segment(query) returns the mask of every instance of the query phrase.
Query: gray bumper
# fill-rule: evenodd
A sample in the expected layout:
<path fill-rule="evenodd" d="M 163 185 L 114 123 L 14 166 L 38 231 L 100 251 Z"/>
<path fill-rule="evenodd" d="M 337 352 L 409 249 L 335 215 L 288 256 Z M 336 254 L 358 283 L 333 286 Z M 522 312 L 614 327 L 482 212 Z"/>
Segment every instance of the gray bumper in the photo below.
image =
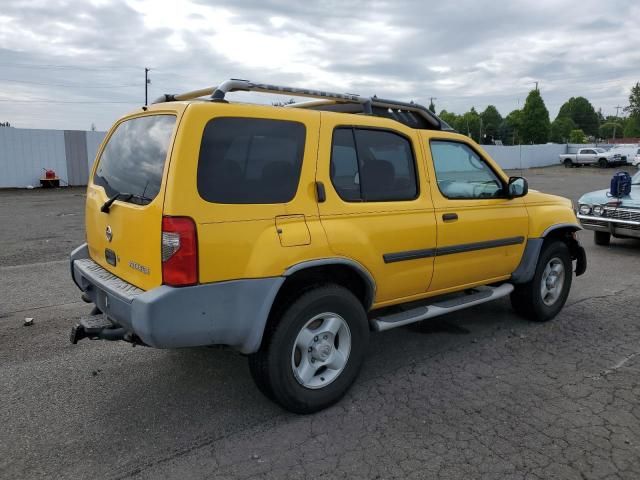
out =
<path fill-rule="evenodd" d="M 188 347 L 219 344 L 232 346 L 244 353 L 253 353 L 259 348 L 269 312 L 275 296 L 284 281 L 283 277 L 237 280 L 177 288 L 164 285 L 148 291 L 144 291 L 111 274 L 89 258 L 86 243 L 73 251 L 70 260 L 73 280 L 106 315 L 114 322 L 137 335 L 145 344 L 159 348 Z"/>

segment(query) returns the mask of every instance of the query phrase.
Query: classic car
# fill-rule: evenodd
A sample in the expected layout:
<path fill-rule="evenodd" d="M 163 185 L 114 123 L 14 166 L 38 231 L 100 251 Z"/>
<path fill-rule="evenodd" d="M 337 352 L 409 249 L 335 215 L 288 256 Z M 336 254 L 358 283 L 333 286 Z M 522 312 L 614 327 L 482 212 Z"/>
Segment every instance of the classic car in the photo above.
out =
<path fill-rule="evenodd" d="M 599 245 L 608 245 L 612 236 L 618 238 L 640 238 L 640 172 L 637 172 L 632 178 L 631 192 L 627 195 L 620 197 L 613 197 L 608 189 L 600 190 L 584 194 L 579 200 L 577 216 L 585 229 L 593 230 L 595 243 Z"/>

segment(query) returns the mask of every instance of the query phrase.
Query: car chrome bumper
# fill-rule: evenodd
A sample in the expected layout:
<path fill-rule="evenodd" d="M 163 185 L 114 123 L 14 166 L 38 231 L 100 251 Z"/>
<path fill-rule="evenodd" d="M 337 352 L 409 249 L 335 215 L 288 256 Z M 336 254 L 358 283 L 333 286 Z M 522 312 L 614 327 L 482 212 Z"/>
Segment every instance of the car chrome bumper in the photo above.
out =
<path fill-rule="evenodd" d="M 596 231 L 607 232 L 615 236 L 638 238 L 640 238 L 640 221 L 626 220 L 579 214 L 577 216 L 582 226 L 586 229 Z"/>
<path fill-rule="evenodd" d="M 280 286 L 284 281 L 284 277 L 274 277 L 221 282 L 178 288 L 163 285 L 148 291 L 144 291 L 115 276 L 90 259 L 86 244 L 73 251 L 70 260 L 72 277 L 75 283 L 94 304 L 115 324 L 136 335 L 147 345 L 159 348 L 189 347 L 220 344 L 235 347 L 243 353 L 253 353 L 259 348 L 269 311 Z"/>

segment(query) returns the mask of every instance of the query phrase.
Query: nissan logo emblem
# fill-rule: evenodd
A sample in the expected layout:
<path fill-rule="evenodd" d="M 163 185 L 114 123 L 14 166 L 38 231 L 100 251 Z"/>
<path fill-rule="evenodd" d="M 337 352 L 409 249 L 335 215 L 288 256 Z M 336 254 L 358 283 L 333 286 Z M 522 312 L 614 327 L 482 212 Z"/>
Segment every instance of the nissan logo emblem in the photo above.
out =
<path fill-rule="evenodd" d="M 112 230 L 110 226 L 108 225 L 106 228 L 105 232 L 106 240 L 107 238 L 108 242 L 111 242 L 112 240 L 113 235 L 112 234 Z"/>

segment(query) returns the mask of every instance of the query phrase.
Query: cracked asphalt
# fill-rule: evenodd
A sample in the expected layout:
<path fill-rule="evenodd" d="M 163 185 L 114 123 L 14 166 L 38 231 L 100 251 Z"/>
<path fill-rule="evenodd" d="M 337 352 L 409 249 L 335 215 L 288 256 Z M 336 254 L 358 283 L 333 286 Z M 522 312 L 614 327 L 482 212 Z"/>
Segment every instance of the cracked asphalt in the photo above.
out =
<path fill-rule="evenodd" d="M 83 190 L 0 191 L 0 437 L 0 478 L 213 479 L 237 478 L 282 479 L 379 478 L 640 479 L 640 304 L 639 289 L 640 241 L 613 240 L 611 247 L 595 247 L 590 231 L 579 234 L 590 260 L 587 274 L 574 280 L 568 303 L 554 322 L 530 324 L 513 313 L 506 299 L 408 327 L 373 335 L 362 374 L 342 402 L 313 416 L 290 415 L 264 398 L 252 384 L 245 358 L 231 351 L 212 348 L 161 351 L 119 343 L 85 341 L 75 346 L 68 344 L 69 326 L 89 309 L 70 280 L 66 258 L 71 248 L 83 241 Z M 545 168 L 524 172 L 532 188 L 577 199 L 583 192 L 606 187 L 613 170 Z M 22 326 L 25 317 L 34 317 L 33 327 Z"/>

